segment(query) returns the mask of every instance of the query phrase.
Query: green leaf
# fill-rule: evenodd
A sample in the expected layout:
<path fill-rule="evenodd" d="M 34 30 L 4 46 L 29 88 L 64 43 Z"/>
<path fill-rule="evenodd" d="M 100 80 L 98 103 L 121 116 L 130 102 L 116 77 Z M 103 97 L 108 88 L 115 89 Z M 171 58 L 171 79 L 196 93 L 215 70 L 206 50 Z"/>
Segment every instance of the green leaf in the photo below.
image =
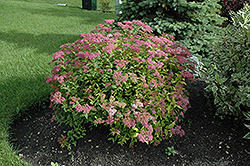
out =
<path fill-rule="evenodd" d="M 250 129 L 250 125 L 244 124 L 248 129 Z"/>
<path fill-rule="evenodd" d="M 250 132 L 246 134 L 243 138 L 246 139 L 250 139 Z"/>
<path fill-rule="evenodd" d="M 169 125 L 164 128 L 166 129 L 170 129 L 175 126 L 176 121 L 175 123 L 175 121 Z"/>

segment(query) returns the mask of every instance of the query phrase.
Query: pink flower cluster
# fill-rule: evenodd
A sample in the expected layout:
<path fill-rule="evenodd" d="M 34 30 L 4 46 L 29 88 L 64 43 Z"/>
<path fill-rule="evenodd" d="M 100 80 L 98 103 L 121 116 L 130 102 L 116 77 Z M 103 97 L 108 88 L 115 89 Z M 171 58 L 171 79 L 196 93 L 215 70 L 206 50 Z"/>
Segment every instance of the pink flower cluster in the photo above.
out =
<path fill-rule="evenodd" d="M 139 79 L 135 73 L 127 73 L 130 75 L 133 82 L 137 82 L 138 78 Z"/>
<path fill-rule="evenodd" d="M 113 62 L 118 64 L 117 65 L 116 67 L 120 66 L 119 67 L 121 68 L 126 66 L 129 62 L 124 60 L 116 60 Z"/>
<path fill-rule="evenodd" d="M 136 103 L 131 106 L 135 109 L 143 107 L 143 103 L 138 99 L 137 98 L 134 102 Z"/>
<path fill-rule="evenodd" d="M 60 58 L 64 58 L 65 53 L 61 50 L 57 52 L 52 55 L 53 59 L 52 62 L 55 61 Z"/>
<path fill-rule="evenodd" d="M 53 102 L 57 103 L 61 103 L 65 100 L 64 96 L 63 98 L 61 92 L 57 91 L 55 92 L 51 92 L 50 101 Z"/>
<path fill-rule="evenodd" d="M 88 106 L 90 105 L 86 104 L 83 106 L 82 107 L 79 103 L 75 108 L 78 112 L 82 112 L 82 110 L 85 114 L 90 112 L 90 110 L 94 107 L 92 106 Z"/>
<path fill-rule="evenodd" d="M 153 140 L 153 136 L 151 131 L 145 130 L 143 129 L 139 135 L 138 133 L 138 140 L 144 143 L 145 142 L 147 142 Z"/>
<path fill-rule="evenodd" d="M 122 72 L 120 71 L 116 72 L 118 71 L 114 71 L 114 76 L 113 74 L 114 80 L 115 81 L 117 86 L 121 85 L 121 82 L 126 82 L 128 78 L 128 74 L 122 75 Z"/>
<path fill-rule="evenodd" d="M 173 134 L 177 134 L 181 136 L 181 138 L 184 134 L 185 136 L 185 132 L 182 128 L 181 130 L 181 126 L 178 126 L 177 124 L 177 126 L 170 129 L 171 133 Z"/>
<path fill-rule="evenodd" d="M 113 135 L 117 133 L 118 134 L 121 132 L 117 129 L 115 129 L 111 132 Z"/>
<path fill-rule="evenodd" d="M 109 116 L 113 116 L 117 111 L 118 110 L 114 109 L 114 106 L 111 106 L 109 109 Z"/>
<path fill-rule="evenodd" d="M 136 125 L 135 120 L 127 116 L 123 119 L 123 122 L 126 126 L 131 127 L 135 127 Z"/>

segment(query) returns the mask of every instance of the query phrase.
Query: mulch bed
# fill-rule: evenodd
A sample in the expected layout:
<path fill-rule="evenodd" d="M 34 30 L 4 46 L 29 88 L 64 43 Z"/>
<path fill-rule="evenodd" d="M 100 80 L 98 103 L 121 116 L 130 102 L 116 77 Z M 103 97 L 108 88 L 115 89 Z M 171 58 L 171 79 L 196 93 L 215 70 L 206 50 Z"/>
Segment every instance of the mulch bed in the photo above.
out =
<path fill-rule="evenodd" d="M 80 165 L 97 166 L 115 166 L 136 165 L 140 166 L 167 165 L 207 165 L 211 166 L 224 165 L 234 165 L 245 166 L 250 165 L 250 156 L 246 151 L 250 151 L 250 141 L 242 138 L 249 130 L 242 124 L 237 124 L 232 120 L 222 120 L 214 116 L 214 108 L 207 105 L 207 100 L 204 96 L 204 88 L 207 84 L 203 81 L 197 81 L 190 84 L 189 88 L 191 108 L 186 112 L 184 121 L 180 124 L 186 133 L 183 137 L 175 136 L 169 139 L 163 141 L 160 145 L 156 146 L 139 143 L 132 148 L 127 145 L 121 146 L 108 140 L 109 136 L 109 130 L 106 126 L 95 128 L 89 132 L 83 139 L 79 140 L 76 147 L 72 146 L 71 151 L 65 148 L 61 148 L 57 140 L 66 131 L 67 127 L 63 125 L 58 125 L 56 121 L 51 122 L 52 115 L 53 111 L 48 108 L 31 109 L 28 113 L 30 116 L 25 115 L 15 121 L 11 129 L 12 134 L 10 139 L 13 144 L 15 149 L 20 149 L 19 156 L 23 159 L 39 166 L 51 165 L 52 162 L 67 166 L 76 166 Z M 175 156 L 169 156 L 165 154 L 165 148 L 173 146 L 177 153 Z"/>

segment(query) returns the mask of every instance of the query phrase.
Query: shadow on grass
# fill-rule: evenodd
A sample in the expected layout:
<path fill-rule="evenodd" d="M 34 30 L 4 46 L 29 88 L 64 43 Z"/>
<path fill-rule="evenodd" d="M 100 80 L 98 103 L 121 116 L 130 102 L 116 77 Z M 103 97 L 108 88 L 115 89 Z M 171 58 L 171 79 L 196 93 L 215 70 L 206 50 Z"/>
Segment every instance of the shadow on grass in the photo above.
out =
<path fill-rule="evenodd" d="M 22 48 L 26 47 L 27 48 L 35 49 L 39 52 L 37 53 L 46 53 L 51 54 L 59 50 L 61 45 L 65 44 L 69 42 L 73 42 L 80 38 L 80 35 L 62 34 L 41 34 L 37 35 L 26 33 L 18 32 L 14 31 L 10 31 L 8 32 L 0 32 L 0 40 L 5 41 L 9 43 L 13 43 L 17 45 L 15 46 Z"/>

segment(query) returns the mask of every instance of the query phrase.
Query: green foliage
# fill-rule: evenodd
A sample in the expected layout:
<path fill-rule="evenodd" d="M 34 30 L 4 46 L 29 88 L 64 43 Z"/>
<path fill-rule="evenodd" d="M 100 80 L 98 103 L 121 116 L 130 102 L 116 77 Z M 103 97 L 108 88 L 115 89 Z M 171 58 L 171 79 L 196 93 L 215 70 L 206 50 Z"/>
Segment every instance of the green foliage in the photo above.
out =
<path fill-rule="evenodd" d="M 165 153 L 169 156 L 173 155 L 173 157 L 176 153 L 177 155 L 177 153 L 174 148 L 173 146 L 171 147 L 167 147 L 167 149 L 165 149 Z"/>
<path fill-rule="evenodd" d="M 250 61 L 250 57 L 249 53 L 250 49 L 250 31 L 249 27 L 250 19 L 250 10 L 249 5 L 245 5 L 244 8 L 236 13 L 232 12 L 233 25 L 228 25 L 225 30 L 225 34 L 214 46 L 210 58 L 213 62 L 210 67 L 208 71 L 208 75 L 207 80 L 210 85 L 206 88 L 212 92 L 214 97 L 214 103 L 217 108 L 216 114 L 223 118 L 226 116 L 232 116 L 238 118 L 242 118 L 242 111 L 250 108 L 250 67 L 249 68 Z"/>
<path fill-rule="evenodd" d="M 51 103 L 53 106 L 57 120 L 70 126 L 72 129 L 68 131 L 67 137 L 63 136 L 59 141 L 64 147 L 68 143 L 76 144 L 76 141 L 84 136 L 86 131 L 85 126 L 103 124 L 110 127 L 110 140 L 115 141 L 122 145 L 130 141 L 131 146 L 139 140 L 141 142 L 158 144 L 164 139 L 170 137 L 174 134 L 184 135 L 184 131 L 176 124 L 181 121 L 189 105 L 188 94 L 185 88 L 186 82 L 193 79 L 194 63 L 186 60 L 191 57 L 191 52 L 178 43 L 173 41 L 171 35 L 153 36 L 151 27 L 139 21 L 128 21 L 113 23 L 115 20 L 106 20 L 106 24 L 99 24 L 99 28 L 89 33 L 80 34 L 82 38 L 71 44 L 66 44 L 61 46 L 61 50 L 55 53 L 51 64 L 55 66 L 51 72 L 53 77 L 48 77 L 46 82 L 57 89 L 51 93 Z"/>
<path fill-rule="evenodd" d="M 51 162 L 51 166 L 60 166 L 60 164 L 59 164 L 56 162 L 57 163 Z"/>
<path fill-rule="evenodd" d="M 153 29 L 155 33 L 160 34 L 164 32 L 175 36 L 176 40 L 191 51 L 192 54 L 200 59 L 208 56 L 208 54 L 211 50 L 211 43 L 219 37 L 218 31 L 220 28 L 216 25 L 221 25 L 226 18 L 221 17 L 216 13 L 220 12 L 221 7 L 218 3 L 219 0 L 198 0 L 194 1 L 178 0 L 135 0 L 121 5 L 122 14 L 119 15 L 118 21 L 125 20 L 142 20 L 148 23 Z"/>
<path fill-rule="evenodd" d="M 100 6 L 100 10 L 104 12 L 104 11 L 108 11 L 112 8 L 108 5 L 110 5 L 110 0 L 100 0 L 99 2 Z"/>

